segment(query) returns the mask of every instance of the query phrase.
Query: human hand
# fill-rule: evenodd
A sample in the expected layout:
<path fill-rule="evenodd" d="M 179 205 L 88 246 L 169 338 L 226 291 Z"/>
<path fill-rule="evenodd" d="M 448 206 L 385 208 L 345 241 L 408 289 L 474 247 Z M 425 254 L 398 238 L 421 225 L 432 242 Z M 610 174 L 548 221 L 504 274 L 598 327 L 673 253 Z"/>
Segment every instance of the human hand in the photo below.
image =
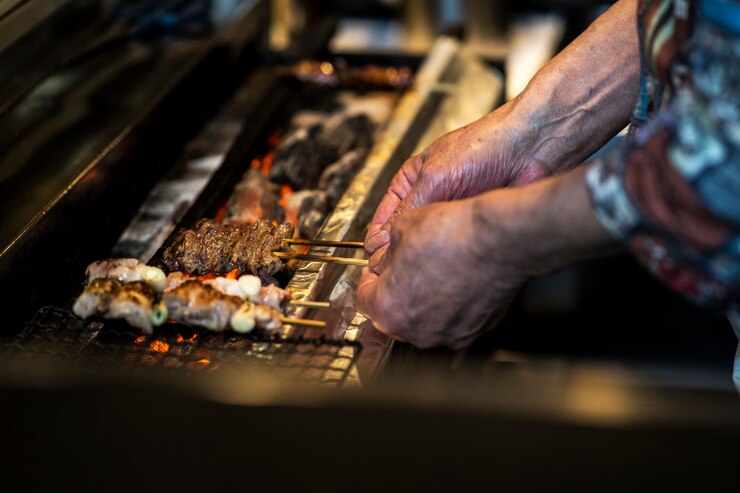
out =
<path fill-rule="evenodd" d="M 403 164 L 392 180 L 369 225 L 365 243 L 366 253 L 370 255 L 387 244 L 389 237 L 381 228 L 393 215 L 433 203 L 470 197 L 495 188 L 522 185 L 535 181 L 548 175 L 550 167 L 525 155 L 526 150 L 532 148 L 527 143 L 528 136 L 524 125 L 519 125 L 511 114 L 510 105 L 505 105 L 482 119 L 440 137 L 421 153 L 410 158 Z"/>
<path fill-rule="evenodd" d="M 585 168 L 519 188 L 498 189 L 469 199 L 434 204 L 396 214 L 382 227 L 390 242 L 374 253 L 363 271 L 357 292 L 357 306 L 383 333 L 423 348 L 442 345 L 457 349 L 468 345 L 482 332 L 493 327 L 503 316 L 519 290 L 529 278 L 552 273 L 574 262 L 613 251 L 616 243 L 593 215 L 584 180 Z"/>
<path fill-rule="evenodd" d="M 483 330 L 493 327 L 503 316 L 527 277 L 503 250 L 489 251 L 484 245 L 491 243 L 481 241 L 472 199 L 434 204 L 392 216 L 384 230 L 389 233 L 390 241 L 387 247 L 379 250 L 370 258 L 370 265 L 364 269 L 357 293 L 357 305 L 381 332 L 423 348 L 442 345 L 457 349 L 469 345 Z"/>

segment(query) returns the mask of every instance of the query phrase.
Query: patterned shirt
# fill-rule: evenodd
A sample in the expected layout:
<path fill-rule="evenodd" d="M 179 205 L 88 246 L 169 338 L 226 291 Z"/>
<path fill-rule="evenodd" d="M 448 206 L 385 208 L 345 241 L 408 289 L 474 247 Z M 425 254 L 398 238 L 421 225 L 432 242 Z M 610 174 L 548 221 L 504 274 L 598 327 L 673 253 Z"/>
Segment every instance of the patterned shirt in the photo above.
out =
<path fill-rule="evenodd" d="M 595 159 L 587 173 L 587 183 L 596 215 L 610 233 L 625 243 L 650 270 L 671 287 L 695 302 L 739 313 L 733 306 L 740 300 L 740 0 L 643 0 L 638 10 L 638 25 L 642 60 L 641 95 L 634 113 L 630 134 L 624 145 Z M 739 359 L 735 367 L 740 385 L 740 363 Z"/>

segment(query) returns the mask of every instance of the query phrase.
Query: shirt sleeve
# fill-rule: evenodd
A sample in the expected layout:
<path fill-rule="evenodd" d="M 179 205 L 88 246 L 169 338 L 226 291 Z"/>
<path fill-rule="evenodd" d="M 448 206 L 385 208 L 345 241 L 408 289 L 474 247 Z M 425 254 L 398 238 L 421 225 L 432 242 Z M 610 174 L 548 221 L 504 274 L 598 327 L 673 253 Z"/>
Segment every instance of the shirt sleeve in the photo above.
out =
<path fill-rule="evenodd" d="M 673 70 L 671 74 L 674 90 L 667 106 L 661 110 L 623 146 L 594 160 L 585 176 L 596 216 L 609 232 L 624 243 L 649 269 L 670 286 L 697 303 L 726 307 L 740 297 L 740 35 L 725 26 L 699 18 L 693 35 L 682 51 L 685 62 L 682 70 Z"/>

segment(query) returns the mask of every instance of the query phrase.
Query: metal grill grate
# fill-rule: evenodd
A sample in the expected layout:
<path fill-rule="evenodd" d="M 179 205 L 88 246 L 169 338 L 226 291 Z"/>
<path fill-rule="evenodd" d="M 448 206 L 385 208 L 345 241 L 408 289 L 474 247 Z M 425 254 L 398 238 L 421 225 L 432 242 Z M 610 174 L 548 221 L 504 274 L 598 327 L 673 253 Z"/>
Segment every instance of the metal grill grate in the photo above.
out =
<path fill-rule="evenodd" d="M 125 365 L 125 367 L 178 371 L 187 373 L 209 371 L 243 373 L 254 373 L 258 370 L 274 370 L 287 377 L 333 385 L 342 385 L 356 362 L 362 347 L 358 342 L 324 338 L 282 337 L 255 334 L 241 335 L 230 332 L 219 333 L 194 329 L 175 324 L 159 327 L 153 335 L 146 335 L 120 321 L 81 320 L 68 310 L 55 307 L 45 307 L 40 309 L 19 335 L 10 341 L 2 343 L 1 357 L 44 356 L 60 357 L 79 365 Z"/>

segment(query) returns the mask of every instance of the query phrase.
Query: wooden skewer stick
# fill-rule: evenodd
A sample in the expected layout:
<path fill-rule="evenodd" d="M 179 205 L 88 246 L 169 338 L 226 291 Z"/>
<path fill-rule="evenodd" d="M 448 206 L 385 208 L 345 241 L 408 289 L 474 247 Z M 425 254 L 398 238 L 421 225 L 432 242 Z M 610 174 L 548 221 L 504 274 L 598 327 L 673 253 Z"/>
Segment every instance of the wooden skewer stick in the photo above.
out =
<path fill-rule="evenodd" d="M 286 317 L 281 316 L 280 319 L 283 324 L 292 325 L 296 325 L 309 327 L 324 328 L 326 327 L 326 322 L 316 320 L 298 319 Z"/>
<path fill-rule="evenodd" d="M 324 262 L 336 263 L 350 265 L 364 266 L 368 265 L 368 260 L 364 259 L 316 255 L 295 253 L 279 252 L 273 252 L 274 255 L 279 258 L 289 260 L 300 260 Z"/>
<path fill-rule="evenodd" d="M 295 306 L 299 306 L 317 308 L 331 308 L 331 303 L 329 302 L 313 301 L 295 300 L 293 301 L 289 301 L 288 303 Z"/>
<path fill-rule="evenodd" d="M 296 239 L 286 239 L 285 242 L 292 245 L 324 246 L 333 247 L 356 248 L 363 248 L 364 246 L 363 242 L 355 241 L 344 241 L 322 240 Z"/>

